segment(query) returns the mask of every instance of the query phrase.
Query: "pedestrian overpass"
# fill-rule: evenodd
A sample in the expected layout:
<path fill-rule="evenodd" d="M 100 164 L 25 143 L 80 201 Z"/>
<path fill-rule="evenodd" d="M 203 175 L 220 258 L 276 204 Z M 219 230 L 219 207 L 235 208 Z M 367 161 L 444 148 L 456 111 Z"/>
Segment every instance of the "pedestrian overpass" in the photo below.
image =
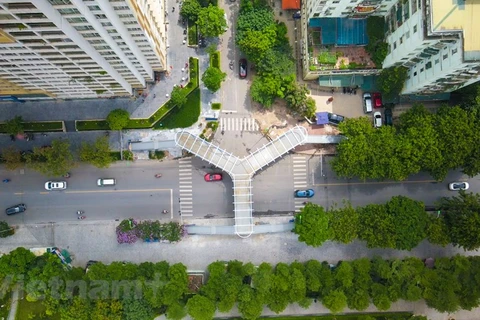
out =
<path fill-rule="evenodd" d="M 223 170 L 231 176 L 233 183 L 234 208 L 235 218 L 234 233 L 243 238 L 249 237 L 253 232 L 254 225 L 253 220 L 252 179 L 255 173 L 276 160 L 286 154 L 297 146 L 306 142 L 308 135 L 306 129 L 300 126 L 296 126 L 245 157 L 240 158 L 229 152 L 203 139 L 184 130 L 176 134 L 175 139 L 175 143 L 180 147 L 195 155 L 205 161 Z"/>

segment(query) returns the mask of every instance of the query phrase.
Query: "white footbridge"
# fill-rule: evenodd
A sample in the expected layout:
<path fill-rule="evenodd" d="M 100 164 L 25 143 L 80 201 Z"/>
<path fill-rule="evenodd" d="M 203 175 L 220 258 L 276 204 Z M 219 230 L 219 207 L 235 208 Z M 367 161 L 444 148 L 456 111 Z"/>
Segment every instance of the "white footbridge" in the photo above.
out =
<path fill-rule="evenodd" d="M 177 145 L 207 162 L 221 169 L 230 175 L 233 182 L 233 186 L 235 222 L 234 231 L 239 237 L 246 238 L 250 236 L 254 230 L 253 216 L 252 185 L 252 179 L 254 174 L 266 166 L 280 158 L 299 145 L 304 144 L 307 140 L 308 135 L 306 129 L 300 126 L 296 126 L 274 140 L 246 156 L 247 157 L 240 158 L 229 152 L 203 139 L 184 130 L 176 134 L 175 141 Z"/>

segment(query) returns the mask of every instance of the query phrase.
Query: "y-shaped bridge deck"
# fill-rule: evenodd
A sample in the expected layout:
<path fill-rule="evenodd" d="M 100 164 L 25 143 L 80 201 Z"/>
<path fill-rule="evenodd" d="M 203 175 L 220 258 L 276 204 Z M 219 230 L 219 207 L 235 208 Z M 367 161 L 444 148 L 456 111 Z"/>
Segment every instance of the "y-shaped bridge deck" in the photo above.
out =
<path fill-rule="evenodd" d="M 307 137 L 307 132 L 305 128 L 298 126 L 291 129 L 285 133 L 244 158 L 240 158 L 197 136 L 183 130 L 175 135 L 175 143 L 184 149 L 228 173 L 232 177 L 234 193 L 235 233 L 241 237 L 249 237 L 253 232 L 253 220 L 252 213 L 253 209 L 252 204 L 252 178 L 255 173 L 306 141 Z"/>

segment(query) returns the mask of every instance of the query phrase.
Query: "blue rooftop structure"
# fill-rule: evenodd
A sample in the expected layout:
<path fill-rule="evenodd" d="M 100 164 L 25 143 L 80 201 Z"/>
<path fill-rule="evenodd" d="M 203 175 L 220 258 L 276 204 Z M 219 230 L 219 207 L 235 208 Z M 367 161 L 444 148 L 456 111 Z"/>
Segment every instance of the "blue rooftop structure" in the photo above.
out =
<path fill-rule="evenodd" d="M 309 22 L 309 27 L 321 29 L 321 45 L 328 45 L 347 46 L 351 45 L 364 45 L 368 44 L 368 38 L 366 32 L 366 19 L 331 18 L 312 18 Z"/>

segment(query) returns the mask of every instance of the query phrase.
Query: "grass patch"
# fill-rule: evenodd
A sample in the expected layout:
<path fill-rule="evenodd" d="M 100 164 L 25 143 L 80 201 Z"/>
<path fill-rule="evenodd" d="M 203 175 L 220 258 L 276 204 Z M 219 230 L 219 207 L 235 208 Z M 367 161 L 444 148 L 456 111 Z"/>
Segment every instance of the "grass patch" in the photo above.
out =
<path fill-rule="evenodd" d="M 198 45 L 198 34 L 197 25 L 189 20 L 188 23 L 188 45 L 190 46 L 194 46 Z"/>
<path fill-rule="evenodd" d="M 210 55 L 210 66 L 220 69 L 220 53 L 221 52 L 217 51 Z"/>
<path fill-rule="evenodd" d="M 335 65 L 337 61 L 337 57 L 336 54 L 328 52 L 329 51 L 323 51 L 325 52 L 321 52 L 318 56 L 318 63 L 321 64 L 328 64 Z"/>
<path fill-rule="evenodd" d="M 7 291 L 9 292 L 5 292 L 4 296 L 1 300 L 0 298 L 0 319 L 7 319 L 9 314 L 12 300 L 11 299 L 11 291 Z"/>
<path fill-rule="evenodd" d="M 220 110 L 221 108 L 221 103 L 212 103 L 211 108 L 214 110 Z"/>
<path fill-rule="evenodd" d="M 16 319 L 22 320 L 25 319 L 42 319 L 57 320 L 61 319 L 59 314 L 57 313 L 51 316 L 46 317 L 45 310 L 46 310 L 41 301 L 32 302 L 28 302 L 25 298 L 21 300 L 18 300 L 18 307 L 16 317 Z"/>
<path fill-rule="evenodd" d="M 45 122 L 24 122 L 23 125 L 23 130 L 26 132 L 48 132 L 63 131 L 63 122 L 61 121 L 47 121 Z M 6 133 L 6 129 L 5 128 L 6 124 L 4 123 L 0 123 L 0 132 L 2 133 Z"/>
<path fill-rule="evenodd" d="M 153 114 L 149 118 L 143 119 L 131 119 L 125 129 L 145 129 L 152 128 L 161 129 L 163 126 L 159 126 L 159 122 L 173 111 L 176 107 L 170 99 Z M 182 90 L 186 91 L 187 96 L 192 94 L 193 91 L 199 87 L 199 60 L 190 56 L 189 63 L 189 73 L 190 77 L 189 82 Z M 106 120 L 80 120 L 76 122 L 76 127 L 78 131 L 101 130 L 110 130 L 110 129 Z"/>
<path fill-rule="evenodd" d="M 189 127 L 195 123 L 196 123 L 200 115 L 200 89 L 196 88 L 187 98 L 187 102 L 184 106 L 180 108 L 176 108 L 163 120 L 159 122 L 155 125 L 155 129 L 163 129 L 184 128 Z"/>

